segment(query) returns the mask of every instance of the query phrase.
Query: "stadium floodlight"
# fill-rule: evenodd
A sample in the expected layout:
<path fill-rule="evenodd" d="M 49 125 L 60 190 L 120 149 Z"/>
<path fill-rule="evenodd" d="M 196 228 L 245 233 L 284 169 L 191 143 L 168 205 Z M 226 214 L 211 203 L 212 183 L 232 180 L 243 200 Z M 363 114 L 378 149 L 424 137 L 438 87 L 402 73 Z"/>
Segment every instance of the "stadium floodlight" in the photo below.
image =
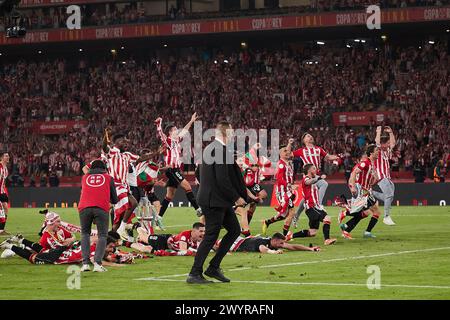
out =
<path fill-rule="evenodd" d="M 42 54 L 42 51 L 40 50 L 39 49 L 38 54 Z"/>
<path fill-rule="evenodd" d="M 166 48 L 168 45 L 166 44 L 162 45 Z"/>
<path fill-rule="evenodd" d="M 429 40 L 431 41 L 428 41 L 429 44 L 434 45 L 435 43 L 436 42 Z"/>
<path fill-rule="evenodd" d="M 386 35 L 382 35 L 381 38 L 382 40 L 386 40 L 387 38 L 387 36 Z"/>
<path fill-rule="evenodd" d="M 245 48 L 246 46 L 247 48 L 247 43 L 245 42 L 241 42 L 241 47 Z"/>
<path fill-rule="evenodd" d="M 346 46 L 347 48 L 351 48 L 351 47 L 348 43 Z"/>
<path fill-rule="evenodd" d="M 223 62 L 227 64 L 229 63 L 229 61 L 225 59 Z"/>
<path fill-rule="evenodd" d="M 335 66 L 338 67 L 340 65 L 336 63 Z"/>
<path fill-rule="evenodd" d="M 78 51 L 81 52 L 84 50 L 81 48 L 80 47 Z"/>
<path fill-rule="evenodd" d="M 365 40 L 361 40 L 361 43 L 365 43 L 367 41 Z"/>
<path fill-rule="evenodd" d="M 450 29 L 447 29 L 446 32 L 449 33 L 450 33 Z"/>
<path fill-rule="evenodd" d="M 124 50 L 126 48 L 123 46 L 121 46 L 121 50 Z"/>
<path fill-rule="evenodd" d="M 217 60 L 214 60 L 214 63 L 217 64 Z"/>
<path fill-rule="evenodd" d="M 116 50 L 114 49 L 112 49 L 110 50 L 112 54 L 116 54 Z"/>
<path fill-rule="evenodd" d="M 325 45 L 325 42 L 321 41 L 320 41 L 315 42 L 319 45 Z"/>
<path fill-rule="evenodd" d="M 354 42 L 358 42 L 359 44 L 360 40 L 358 39 L 354 39 Z"/>

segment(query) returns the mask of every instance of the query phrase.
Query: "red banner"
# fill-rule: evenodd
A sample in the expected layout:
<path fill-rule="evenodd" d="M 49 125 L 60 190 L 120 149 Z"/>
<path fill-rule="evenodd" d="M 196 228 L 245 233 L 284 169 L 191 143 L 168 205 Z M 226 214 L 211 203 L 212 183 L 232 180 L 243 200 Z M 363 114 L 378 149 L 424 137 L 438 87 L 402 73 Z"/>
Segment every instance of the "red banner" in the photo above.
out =
<path fill-rule="evenodd" d="M 48 6 L 53 6 L 51 7 L 59 6 L 75 4 L 84 4 L 108 2 L 109 1 L 101 0 L 20 0 L 19 8 L 41 7 Z"/>
<path fill-rule="evenodd" d="M 367 126 L 374 122 L 376 124 L 384 122 L 390 114 L 390 112 L 338 112 L 333 114 L 333 121 L 335 126 L 347 126 L 345 125 L 354 126 Z"/>
<path fill-rule="evenodd" d="M 151 37 L 162 36 L 169 36 L 239 32 L 314 28 L 360 25 L 365 28 L 367 14 L 363 11 L 355 11 L 351 12 L 335 12 L 289 16 L 279 16 L 247 18 L 232 18 L 226 19 L 177 22 L 168 22 L 110 26 L 106 27 L 89 27 L 78 30 L 56 29 L 41 31 L 29 31 L 24 38 L 16 39 L 7 39 L 4 34 L 0 32 L 0 45 L 36 43 L 95 40 L 102 39 Z M 416 8 L 389 9 L 381 11 L 381 24 L 406 23 L 445 20 L 450 20 L 450 7 L 420 7 Z"/>
<path fill-rule="evenodd" d="M 78 130 L 88 125 L 88 121 L 39 121 L 32 123 L 32 131 L 36 133 L 43 134 L 60 134 L 69 132 L 73 130 Z"/>

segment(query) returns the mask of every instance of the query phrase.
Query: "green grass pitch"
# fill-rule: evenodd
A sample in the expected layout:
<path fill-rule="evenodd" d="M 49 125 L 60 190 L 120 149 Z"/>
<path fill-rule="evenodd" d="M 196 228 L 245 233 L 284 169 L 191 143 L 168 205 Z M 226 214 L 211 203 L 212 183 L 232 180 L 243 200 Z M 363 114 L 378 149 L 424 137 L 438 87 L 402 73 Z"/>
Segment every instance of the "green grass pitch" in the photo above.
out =
<path fill-rule="evenodd" d="M 309 252 L 287 252 L 281 255 L 263 255 L 256 253 L 236 253 L 226 256 L 222 265 L 226 275 L 233 281 L 229 284 L 216 283 L 202 286 L 185 284 L 185 275 L 192 265 L 193 257 L 157 257 L 138 261 L 133 265 L 111 268 L 104 274 L 85 273 L 81 275 L 80 289 L 67 289 L 67 266 L 45 265 L 33 265 L 18 257 L 0 260 L 0 277 L 1 299 L 197 299 L 421 299 L 450 299 L 450 207 L 394 207 L 392 211 L 396 226 L 388 227 L 380 221 L 373 231 L 377 239 L 363 239 L 362 234 L 368 222 L 365 218 L 353 232 L 354 240 L 344 240 L 340 235 L 336 219 L 338 208 L 327 208 L 333 218 L 332 235 L 339 239 L 335 246 L 323 247 L 323 238 L 321 232 L 316 238 L 296 239 L 295 243 L 322 245 L 323 250 L 319 253 Z M 38 240 L 37 233 L 44 217 L 38 214 L 36 209 L 11 208 L 7 228 L 10 233 L 22 233 L 28 238 Z M 170 208 L 164 217 L 168 232 L 175 233 L 188 228 L 196 218 L 193 208 Z M 369 289 L 366 284 L 371 274 L 367 273 L 367 268 L 372 265 L 380 267 L 381 289 Z M 262 218 L 272 216 L 272 208 L 258 208 L 252 226 L 253 234 L 260 232 L 260 222 Z M 78 224 L 78 215 L 75 209 L 56 209 L 65 221 Z M 269 227 L 269 233 L 281 230 L 282 224 L 278 223 Z M 307 222 L 303 213 L 299 226 L 305 227 Z"/>

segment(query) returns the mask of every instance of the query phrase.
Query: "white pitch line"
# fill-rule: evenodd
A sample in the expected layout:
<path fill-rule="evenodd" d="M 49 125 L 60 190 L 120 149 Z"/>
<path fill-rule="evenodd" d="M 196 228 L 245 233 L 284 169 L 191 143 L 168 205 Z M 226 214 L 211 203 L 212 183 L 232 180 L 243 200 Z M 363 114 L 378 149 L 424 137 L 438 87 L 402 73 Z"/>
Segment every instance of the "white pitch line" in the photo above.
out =
<path fill-rule="evenodd" d="M 316 264 L 321 263 L 337 262 L 341 261 L 354 260 L 374 258 L 387 256 L 407 254 L 425 252 L 435 251 L 442 250 L 450 250 L 450 247 L 440 247 L 438 248 L 433 248 L 403 251 L 386 253 L 370 255 L 362 256 L 358 256 L 339 258 L 323 260 L 304 261 L 281 264 L 271 265 L 264 265 L 256 267 L 257 268 L 247 267 L 235 268 L 226 270 L 230 272 L 235 271 L 240 271 L 252 269 L 275 268 L 296 265 Z M 189 274 L 185 273 L 183 274 L 179 274 L 169 275 L 152 278 L 153 279 L 160 279 L 173 278 L 185 276 Z"/>
<path fill-rule="evenodd" d="M 350 286 L 367 287 L 367 284 L 355 283 L 339 283 L 317 282 L 293 282 L 271 281 L 255 281 L 247 280 L 249 281 L 239 280 L 233 280 L 232 283 L 258 284 L 269 284 L 292 285 L 315 286 Z M 380 284 L 381 288 L 386 287 L 412 288 L 449 289 L 450 289 L 450 286 L 444 286 L 422 285 L 413 285 L 391 284 Z M 140 279 L 134 279 L 141 281 L 149 281 L 172 282 L 185 282 L 185 280 L 168 279 L 156 278 L 142 278 Z M 218 284 L 219 282 L 214 281 Z"/>

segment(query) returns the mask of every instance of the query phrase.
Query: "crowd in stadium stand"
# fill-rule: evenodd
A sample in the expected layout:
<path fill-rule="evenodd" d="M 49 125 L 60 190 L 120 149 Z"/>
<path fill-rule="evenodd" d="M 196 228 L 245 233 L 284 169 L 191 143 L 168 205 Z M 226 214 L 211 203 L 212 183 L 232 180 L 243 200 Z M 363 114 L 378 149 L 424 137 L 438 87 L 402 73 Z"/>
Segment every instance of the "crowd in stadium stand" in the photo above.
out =
<path fill-rule="evenodd" d="M 81 6 L 82 12 L 82 26 L 101 26 L 123 24 L 141 23 L 159 21 L 194 19 L 205 19 L 238 16 L 247 16 L 273 14 L 295 14 L 313 12 L 317 12 L 361 9 L 371 4 L 377 4 L 384 8 L 399 8 L 415 6 L 441 6 L 450 3 L 450 0 L 343 0 L 339 1 L 333 0 L 311 0 L 310 6 L 303 6 L 276 8 L 268 8 L 248 10 L 241 10 L 217 12 L 190 12 L 183 5 L 178 8 L 172 5 L 168 10 L 167 15 L 156 15 L 151 12 L 146 12 L 145 8 L 134 2 L 120 8 L 112 4 L 107 11 L 106 8 L 107 4 L 90 4 Z M 65 28 L 65 24 L 68 16 L 65 7 L 55 7 L 57 8 L 34 9 L 23 12 L 24 24 L 28 29 L 38 29 Z M 3 17 L 0 22 L 0 26 L 4 24 L 11 26 L 12 22 L 10 18 Z"/>
<path fill-rule="evenodd" d="M 366 127 L 333 127 L 331 112 L 343 111 L 393 110 L 392 115 L 384 124 L 392 127 L 398 139 L 392 170 L 412 170 L 416 166 L 431 169 L 439 159 L 449 160 L 450 63 L 445 44 L 436 43 L 413 47 L 394 47 L 387 44 L 379 48 L 318 46 L 305 49 L 287 49 L 276 51 L 243 50 L 226 56 L 220 52 L 200 51 L 159 60 L 155 57 L 142 61 L 127 60 L 90 63 L 86 60 L 77 61 L 76 68 L 63 60 L 36 63 L 26 62 L 2 65 L 0 71 L 0 103 L 3 107 L 0 116 L 2 138 L 0 149 L 8 149 L 13 159 L 13 173 L 22 176 L 44 177 L 48 176 L 79 175 L 83 164 L 99 155 L 103 130 L 109 125 L 116 132 L 128 132 L 132 143 L 131 150 L 138 152 L 144 148 L 157 149 L 159 142 L 153 121 L 158 115 L 182 128 L 195 110 L 200 115 L 205 129 L 210 128 L 225 115 L 235 128 L 280 128 L 282 142 L 291 137 L 299 138 L 307 129 L 312 131 L 317 143 L 329 152 L 346 154 L 345 167 L 352 166 L 352 159 L 360 153 L 366 142 L 373 141 L 376 124 Z M 31 122 L 35 120 L 53 121 L 85 118 L 89 124 L 83 130 L 57 136 L 47 136 L 30 133 Z"/>

